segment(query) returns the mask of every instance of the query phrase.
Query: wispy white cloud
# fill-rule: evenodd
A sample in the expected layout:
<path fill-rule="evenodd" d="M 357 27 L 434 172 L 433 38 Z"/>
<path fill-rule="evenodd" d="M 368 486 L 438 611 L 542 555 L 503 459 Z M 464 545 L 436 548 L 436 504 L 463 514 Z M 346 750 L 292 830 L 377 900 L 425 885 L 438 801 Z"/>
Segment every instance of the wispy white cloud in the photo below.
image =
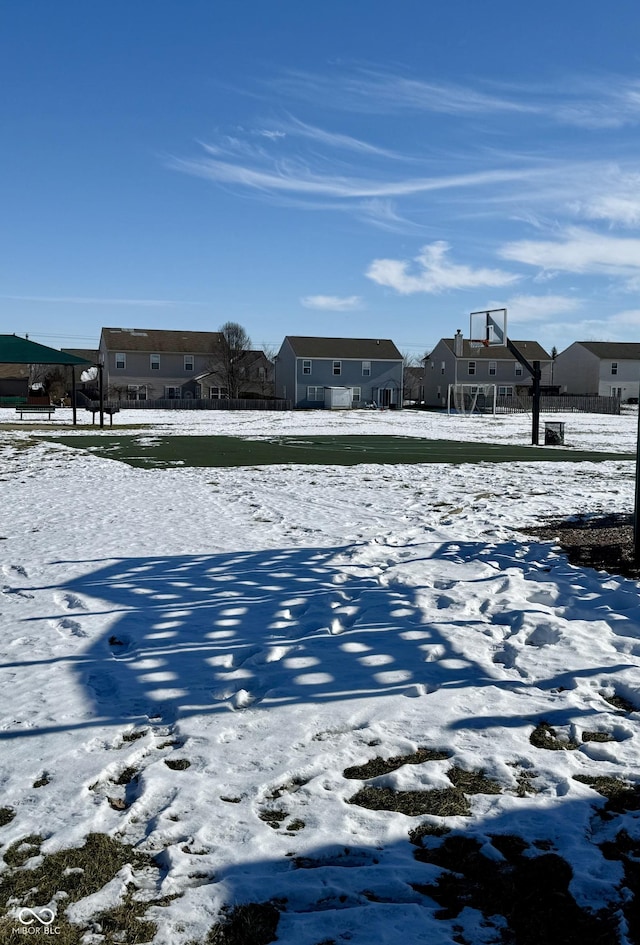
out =
<path fill-rule="evenodd" d="M 437 241 L 423 247 L 420 253 L 412 261 L 388 259 L 378 259 L 373 261 L 365 273 L 368 278 L 380 285 L 390 287 L 403 296 L 422 292 L 427 293 L 437 293 L 447 290 L 509 285 L 518 280 L 518 276 L 500 269 L 475 268 L 450 262 L 446 257 L 450 247 L 446 241 Z"/>
<path fill-rule="evenodd" d="M 609 323 L 616 327 L 627 327 L 640 328 L 640 309 L 630 309 L 616 313 L 609 318 Z"/>
<path fill-rule="evenodd" d="M 388 199 L 373 198 L 373 199 L 361 201 L 353 210 L 354 214 L 357 218 L 373 225 L 378 228 L 388 232 L 407 234 L 416 234 L 423 230 L 423 226 L 408 219 L 398 212 L 396 202 Z"/>
<path fill-rule="evenodd" d="M 301 161 L 280 161 L 274 169 L 262 169 L 258 167 L 235 164 L 212 157 L 197 159 L 170 159 L 168 163 L 172 169 L 220 183 L 240 185 L 250 189 L 272 192 L 289 192 L 326 197 L 338 197 L 352 199 L 407 196 L 450 189 L 479 187 L 485 185 L 521 181 L 529 181 L 538 172 L 534 169 L 521 167 L 487 170 L 462 174 L 387 180 L 369 180 L 348 176 L 325 175 L 314 171 Z"/>
<path fill-rule="evenodd" d="M 568 227 L 560 238 L 548 240 L 519 240 L 508 243 L 501 247 L 498 254 L 504 259 L 515 261 L 546 270 L 580 273 L 601 273 L 626 276 L 640 275 L 640 239 L 618 237 L 577 227 Z"/>
<path fill-rule="evenodd" d="M 361 297 L 354 295 L 355 296 L 342 297 L 326 295 L 314 295 L 304 297 L 300 299 L 302 305 L 307 308 L 328 311 L 334 311 L 341 312 L 357 310 L 363 308 L 363 301 Z"/>
<path fill-rule="evenodd" d="M 333 101 L 337 107 L 367 114 L 406 111 L 447 114 L 457 116 L 523 115 L 588 130 L 614 129 L 640 122 L 640 81 L 619 75 L 605 74 L 596 79 L 570 76 L 553 85 L 543 83 L 513 84 L 488 81 L 481 71 L 466 82 L 436 82 L 372 68 L 355 68 L 330 75 L 322 75 L 300 70 L 286 73 L 271 82 L 279 92 L 292 98 L 319 104 Z"/>
<path fill-rule="evenodd" d="M 377 146 L 348 135 L 327 131 L 299 120 L 290 115 L 287 129 L 289 134 L 303 137 L 332 148 L 347 150 L 374 157 L 381 157 L 393 159 L 406 159 L 403 155 L 388 149 Z"/>
<path fill-rule="evenodd" d="M 508 322 L 547 321 L 558 316 L 579 310 L 582 304 L 582 300 L 573 297 L 560 295 L 516 295 L 509 298 L 505 304 L 508 312 Z"/>
<path fill-rule="evenodd" d="M 584 209 L 584 215 L 590 219 L 607 221 L 613 224 L 617 224 L 627 227 L 636 227 L 640 222 L 640 192 L 623 195 L 614 193 L 595 196 Z"/>
<path fill-rule="evenodd" d="M 282 131 L 266 129 L 259 129 L 256 133 L 261 136 L 272 140 L 276 140 L 288 137 L 287 136 L 286 132 Z"/>
<path fill-rule="evenodd" d="M 331 100 L 336 106 L 368 113 L 393 112 L 407 109 L 459 115 L 464 114 L 474 115 L 491 112 L 531 112 L 537 110 L 537 106 L 517 99 L 495 95 L 481 90 L 479 81 L 475 86 L 453 83 L 427 81 L 373 69 L 358 69 L 328 76 L 302 71 L 289 71 L 272 82 L 281 94 L 287 94 L 294 98 L 325 104 Z"/>

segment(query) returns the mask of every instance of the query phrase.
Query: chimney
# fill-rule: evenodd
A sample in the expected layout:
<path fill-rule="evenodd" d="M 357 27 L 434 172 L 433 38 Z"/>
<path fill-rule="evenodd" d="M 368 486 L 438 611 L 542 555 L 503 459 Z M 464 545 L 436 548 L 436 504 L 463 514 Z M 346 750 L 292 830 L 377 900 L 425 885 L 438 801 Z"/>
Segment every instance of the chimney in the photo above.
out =
<path fill-rule="evenodd" d="M 460 358 L 463 356 L 463 337 L 462 333 L 460 329 L 458 329 L 454 338 L 454 353 L 455 357 Z"/>

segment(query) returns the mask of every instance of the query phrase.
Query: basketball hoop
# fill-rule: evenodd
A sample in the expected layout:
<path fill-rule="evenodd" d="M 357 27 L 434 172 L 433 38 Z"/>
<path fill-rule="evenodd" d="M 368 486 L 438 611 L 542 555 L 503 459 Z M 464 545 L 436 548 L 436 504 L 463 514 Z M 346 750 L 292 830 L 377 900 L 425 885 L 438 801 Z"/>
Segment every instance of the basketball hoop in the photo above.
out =
<path fill-rule="evenodd" d="M 470 313 L 470 346 L 474 348 L 504 346 L 507 338 L 507 309 L 493 309 Z"/>

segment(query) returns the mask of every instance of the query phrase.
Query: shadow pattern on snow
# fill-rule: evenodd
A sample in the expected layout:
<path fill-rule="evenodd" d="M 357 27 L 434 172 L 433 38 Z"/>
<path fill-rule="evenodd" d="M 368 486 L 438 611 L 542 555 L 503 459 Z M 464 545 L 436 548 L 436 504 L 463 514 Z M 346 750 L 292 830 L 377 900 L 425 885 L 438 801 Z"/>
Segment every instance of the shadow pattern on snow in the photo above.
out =
<path fill-rule="evenodd" d="M 539 580 L 561 589 L 571 580 L 572 598 L 563 597 L 565 619 L 594 617 L 594 600 L 584 600 L 575 580 L 580 576 L 546 546 L 535 543 L 519 561 L 514 556 L 514 544 L 442 543 L 427 559 L 436 569 L 442 561 L 464 564 L 489 559 L 496 572 L 474 581 L 487 584 L 486 609 L 477 619 L 480 630 L 492 623 L 505 624 L 507 654 L 483 665 L 465 654 L 463 640 L 454 648 L 455 627 L 473 628 L 473 618 L 450 611 L 446 589 L 429 588 L 442 603 L 442 621 L 426 618 L 418 600 L 420 588 L 393 582 L 382 570 L 362 563 L 359 546 L 283 549 L 194 556 L 146 556 L 97 562 L 95 570 L 54 589 L 75 600 L 77 595 L 105 602 L 99 613 L 117 615 L 108 633 L 78 655 L 61 661 L 75 666 L 99 719 L 125 721 L 160 715 L 166 723 L 195 714 L 251 707 L 267 708 L 299 702 L 327 703 L 345 699 L 398 694 L 419 697 L 439 689 L 487 686 L 513 690 L 534 685 L 543 689 L 575 686 L 577 677 L 629 669 L 629 663 L 575 669 L 542 679 L 507 674 L 509 635 L 517 636 L 524 609 L 500 601 L 493 582 L 501 573 L 522 571 L 528 583 Z M 475 727 L 521 724 L 521 718 L 476 718 L 467 722 Z M 610 593 L 618 607 L 631 607 L 626 589 Z M 583 574 L 586 591 L 596 578 Z M 539 611 L 533 582 L 532 612 Z M 602 587 L 602 612 L 609 610 Z M 403 559 L 402 565 L 420 561 L 420 557 Z M 546 721 L 562 723 L 564 713 Z M 471 586 L 475 579 L 466 574 L 462 578 Z M 86 608 L 78 618 L 93 616 Z M 573 705 L 571 716 L 582 713 Z"/>
<path fill-rule="evenodd" d="M 114 561 L 64 586 L 67 593 L 103 600 L 111 611 L 121 613 L 108 634 L 87 650 L 78 668 L 99 717 L 108 717 L 116 706 L 124 718 L 161 715 L 165 722 L 194 714 L 250 707 L 266 708 L 298 702 L 319 702 L 402 693 L 416 698 L 442 686 L 502 685 L 500 680 L 455 650 L 435 625 L 426 624 L 411 588 L 383 583 L 372 568 L 349 562 L 350 546 L 196 556 L 151 556 Z M 439 660 L 426 662 L 423 647 L 438 647 Z M 446 656 L 456 659 L 456 669 L 438 665 Z"/>

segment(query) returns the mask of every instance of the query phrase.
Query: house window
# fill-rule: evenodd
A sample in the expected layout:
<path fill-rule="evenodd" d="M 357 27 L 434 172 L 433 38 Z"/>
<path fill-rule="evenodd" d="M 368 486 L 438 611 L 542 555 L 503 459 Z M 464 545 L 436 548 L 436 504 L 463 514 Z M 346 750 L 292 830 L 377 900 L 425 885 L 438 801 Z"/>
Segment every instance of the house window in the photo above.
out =
<path fill-rule="evenodd" d="M 228 399 L 228 391 L 221 387 L 209 387 L 209 398 L 214 400 L 223 399 Z"/>
<path fill-rule="evenodd" d="M 362 376 L 371 376 L 371 361 L 362 361 Z"/>
<path fill-rule="evenodd" d="M 160 367 L 160 354 L 150 354 L 150 366 L 151 370 L 155 370 L 159 371 Z"/>
<path fill-rule="evenodd" d="M 312 360 L 303 360 L 302 365 L 302 371 L 303 375 L 311 375 L 312 371 Z"/>
<path fill-rule="evenodd" d="M 444 375 L 446 370 L 446 363 L 447 362 L 443 361 L 441 363 L 441 374 Z"/>
<path fill-rule="evenodd" d="M 513 386 L 498 386 L 498 396 L 513 397 Z"/>
<path fill-rule="evenodd" d="M 611 374 L 613 375 L 617 375 L 618 373 L 618 363 L 616 362 L 612 362 L 611 365 Z"/>
<path fill-rule="evenodd" d="M 119 370 L 124 370 L 126 367 L 126 353 L 115 353 L 115 368 Z"/>
<path fill-rule="evenodd" d="M 190 372 L 194 370 L 194 355 L 184 355 L 184 368 L 185 372 Z"/>
<path fill-rule="evenodd" d="M 181 388 L 176 386 L 165 386 L 165 399 L 181 399 L 182 393 Z"/>
<path fill-rule="evenodd" d="M 337 376 L 341 375 L 341 368 L 342 364 L 341 361 L 333 361 L 333 376 Z"/>
<path fill-rule="evenodd" d="M 360 403 L 361 399 L 361 387 L 352 387 L 352 404 Z"/>
<path fill-rule="evenodd" d="M 520 378 L 523 374 L 523 369 L 522 365 L 518 362 L 516 362 L 515 365 L 515 376 Z"/>
<path fill-rule="evenodd" d="M 146 385 L 129 385 L 127 388 L 127 399 L 132 400 L 138 400 L 143 401 L 147 399 L 147 390 Z"/>
<path fill-rule="evenodd" d="M 497 370 L 497 362 L 495 361 L 490 361 L 489 364 L 489 376 L 496 376 Z"/>
<path fill-rule="evenodd" d="M 468 375 L 472 376 L 476 374 L 476 361 L 470 361 L 472 360 L 468 361 Z"/>
<path fill-rule="evenodd" d="M 324 401 L 324 387 L 320 386 L 307 386 L 307 399 L 310 401 Z"/>

